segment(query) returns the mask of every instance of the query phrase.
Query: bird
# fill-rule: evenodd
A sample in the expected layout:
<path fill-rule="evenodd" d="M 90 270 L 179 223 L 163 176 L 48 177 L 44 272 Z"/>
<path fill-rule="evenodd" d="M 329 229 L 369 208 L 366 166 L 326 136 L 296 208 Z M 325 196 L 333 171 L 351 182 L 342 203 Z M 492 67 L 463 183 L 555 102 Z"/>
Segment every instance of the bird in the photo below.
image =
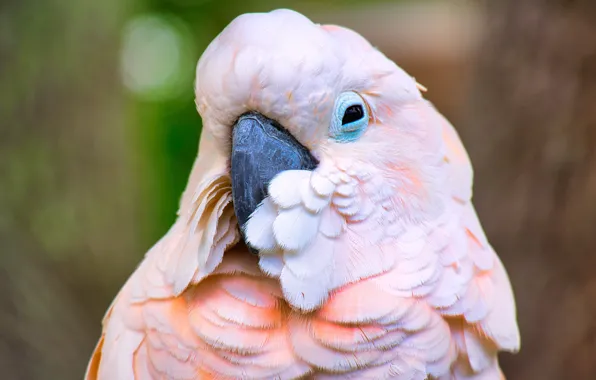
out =
<path fill-rule="evenodd" d="M 120 290 L 103 319 L 101 336 L 87 367 L 85 380 L 216 379 L 504 379 L 497 353 L 520 351 L 520 338 L 514 294 L 505 267 L 487 239 L 472 202 L 473 168 L 456 129 L 423 95 L 423 86 L 355 31 L 336 25 L 318 24 L 290 9 L 278 9 L 263 13 L 249 13 L 238 16 L 211 42 L 198 61 L 194 88 L 196 107 L 203 121 L 199 149 L 173 226 L 147 253 Z"/>

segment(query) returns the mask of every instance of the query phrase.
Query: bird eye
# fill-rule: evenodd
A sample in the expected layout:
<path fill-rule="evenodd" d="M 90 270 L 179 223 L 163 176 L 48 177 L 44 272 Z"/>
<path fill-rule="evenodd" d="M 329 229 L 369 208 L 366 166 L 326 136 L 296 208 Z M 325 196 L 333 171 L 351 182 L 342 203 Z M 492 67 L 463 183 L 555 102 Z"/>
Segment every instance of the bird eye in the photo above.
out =
<path fill-rule="evenodd" d="M 339 142 L 345 143 L 355 141 L 363 134 L 367 127 L 369 119 L 368 110 L 361 96 L 354 92 L 345 92 L 339 95 L 335 103 L 334 112 L 332 122 L 330 129 L 330 137 Z"/>
<path fill-rule="evenodd" d="M 361 119 L 364 115 L 363 107 L 360 105 L 354 105 L 347 108 L 342 119 L 342 125 L 348 124 L 356 121 Z"/>

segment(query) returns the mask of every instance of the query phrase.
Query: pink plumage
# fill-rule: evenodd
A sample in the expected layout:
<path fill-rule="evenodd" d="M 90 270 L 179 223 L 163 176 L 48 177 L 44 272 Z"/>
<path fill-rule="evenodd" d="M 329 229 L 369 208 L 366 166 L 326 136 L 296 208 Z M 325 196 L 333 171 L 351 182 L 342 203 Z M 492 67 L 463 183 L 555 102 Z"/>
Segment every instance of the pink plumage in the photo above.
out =
<path fill-rule="evenodd" d="M 102 335 L 85 375 L 88 380 L 211 379 L 488 379 L 503 379 L 497 359 L 497 351 L 518 351 L 520 343 L 514 298 L 506 271 L 487 240 L 472 205 L 472 166 L 454 128 L 422 97 L 414 80 L 353 31 L 335 26 L 319 26 L 293 11 L 280 10 L 269 13 L 244 15 L 234 20 L 208 48 L 197 66 L 196 100 L 204 123 L 199 154 L 181 202 L 178 219 L 167 234 L 148 253 L 117 296 L 104 319 Z M 242 113 L 255 110 L 278 122 L 319 160 L 316 170 L 288 170 L 277 175 L 269 185 L 269 195 L 253 213 L 244 231 L 247 242 L 260 251 L 258 257 L 249 255 L 240 235 L 234 209 L 229 164 L 231 127 Z M 371 116 L 367 130 L 358 140 L 346 145 L 328 137 L 335 99 L 346 90 L 358 93 Z"/>

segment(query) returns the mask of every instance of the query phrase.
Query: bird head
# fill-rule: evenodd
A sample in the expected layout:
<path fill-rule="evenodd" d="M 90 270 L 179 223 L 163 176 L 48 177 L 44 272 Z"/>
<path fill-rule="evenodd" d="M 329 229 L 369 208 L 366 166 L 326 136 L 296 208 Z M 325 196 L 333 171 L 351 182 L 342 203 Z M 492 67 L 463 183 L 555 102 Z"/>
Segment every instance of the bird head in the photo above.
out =
<path fill-rule="evenodd" d="M 322 303 L 331 290 L 361 278 L 381 273 L 387 265 L 386 246 L 410 226 L 424 223 L 440 215 L 445 206 L 447 173 L 443 119 L 422 96 L 416 81 L 358 34 L 343 27 L 316 24 L 298 13 L 288 10 L 278 10 L 268 13 L 247 14 L 238 17 L 208 46 L 197 66 L 195 87 L 197 108 L 203 120 L 203 133 L 215 146 L 216 154 L 226 160 L 237 222 L 248 246 L 260 256 L 261 267 L 272 276 L 279 277 L 291 303 L 303 309 L 311 309 Z M 307 282 L 322 276 L 326 279 L 318 290 L 304 292 Z M 209 160 L 208 153 L 199 151 L 204 160 Z M 313 261 L 326 263 L 325 269 Z M 336 252 L 330 256 L 323 250 Z"/>

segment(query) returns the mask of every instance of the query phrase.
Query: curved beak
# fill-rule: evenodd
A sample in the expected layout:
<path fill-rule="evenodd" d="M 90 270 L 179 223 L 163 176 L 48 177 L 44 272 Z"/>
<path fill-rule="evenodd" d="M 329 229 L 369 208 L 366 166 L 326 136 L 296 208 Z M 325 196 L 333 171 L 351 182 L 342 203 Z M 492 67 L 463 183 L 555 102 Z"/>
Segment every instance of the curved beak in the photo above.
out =
<path fill-rule="evenodd" d="M 232 136 L 231 169 L 232 194 L 235 211 L 242 235 L 244 235 L 244 227 L 249 218 L 266 196 L 269 183 L 277 174 L 287 170 L 312 170 L 317 167 L 318 162 L 303 145 L 294 138 L 289 132 L 276 122 L 256 112 L 250 112 L 241 116 L 233 127 Z M 248 248 L 254 253 L 259 253 L 247 244 Z"/>

